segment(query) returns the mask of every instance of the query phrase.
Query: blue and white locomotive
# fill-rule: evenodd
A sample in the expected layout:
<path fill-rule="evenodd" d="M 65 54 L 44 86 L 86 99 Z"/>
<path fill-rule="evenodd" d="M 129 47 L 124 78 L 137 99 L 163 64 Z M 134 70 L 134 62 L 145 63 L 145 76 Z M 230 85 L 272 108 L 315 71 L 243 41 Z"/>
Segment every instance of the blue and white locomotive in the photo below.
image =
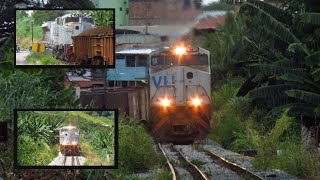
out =
<path fill-rule="evenodd" d="M 152 48 L 138 47 L 121 50 L 116 52 L 116 68 L 108 70 L 107 75 L 108 82 L 113 82 L 112 86 L 131 87 L 143 86 L 147 89 L 147 97 L 139 99 L 140 95 L 136 99 L 132 99 L 133 103 L 130 107 L 133 111 L 138 108 L 146 108 L 146 110 L 140 110 L 133 114 L 139 115 L 146 111 L 146 115 L 139 117 L 140 120 L 145 120 L 152 133 L 158 140 L 162 141 L 185 142 L 203 138 L 209 132 L 211 115 L 211 107 L 210 56 L 210 52 L 200 47 L 192 48 L 181 45 L 176 47 Z M 145 98 L 148 102 L 144 103 Z"/>
<path fill-rule="evenodd" d="M 156 138 L 162 141 L 191 141 L 202 138 L 208 133 L 210 126 L 211 109 L 210 66 L 210 52 L 202 48 L 190 48 L 182 46 L 178 46 L 174 48 L 165 48 L 152 52 L 151 57 L 151 61 L 149 70 L 150 76 L 150 98 L 149 123 Z"/>

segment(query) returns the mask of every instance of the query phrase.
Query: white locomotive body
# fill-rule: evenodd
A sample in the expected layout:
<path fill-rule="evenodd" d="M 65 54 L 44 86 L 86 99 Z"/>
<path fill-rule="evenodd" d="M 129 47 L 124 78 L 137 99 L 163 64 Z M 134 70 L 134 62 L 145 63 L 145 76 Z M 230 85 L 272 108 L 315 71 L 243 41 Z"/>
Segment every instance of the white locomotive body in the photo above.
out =
<path fill-rule="evenodd" d="M 74 126 L 65 126 L 60 129 L 60 151 L 63 155 L 70 156 L 74 156 L 79 155 L 80 151 L 79 150 L 79 130 Z"/>
<path fill-rule="evenodd" d="M 43 34 L 43 40 L 47 47 L 46 52 L 50 54 L 57 54 L 59 59 L 62 59 L 66 57 L 67 50 L 71 44 L 73 44 L 72 40 L 72 36 L 75 36 L 88 29 L 92 28 L 94 25 L 94 21 L 92 17 L 86 15 L 80 14 L 66 14 L 66 15 L 59 17 L 58 17 L 53 21 L 49 21 L 42 24 Z"/>
<path fill-rule="evenodd" d="M 172 141 L 180 141 L 199 139 L 203 137 L 208 131 L 210 127 L 211 105 L 211 98 L 210 94 L 211 90 L 210 85 L 210 56 L 209 51 L 201 48 L 190 48 L 178 47 L 175 49 L 163 49 L 153 52 L 151 56 L 150 71 L 150 117 L 149 117 L 153 133 L 159 140 Z"/>

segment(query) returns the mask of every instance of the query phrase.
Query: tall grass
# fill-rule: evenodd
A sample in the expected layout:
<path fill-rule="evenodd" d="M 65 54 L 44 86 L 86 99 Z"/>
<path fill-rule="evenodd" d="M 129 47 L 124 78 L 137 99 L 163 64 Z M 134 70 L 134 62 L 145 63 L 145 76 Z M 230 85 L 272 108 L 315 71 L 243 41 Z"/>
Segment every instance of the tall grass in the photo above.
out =
<path fill-rule="evenodd" d="M 16 24 L 16 39 L 17 41 L 20 45 L 22 49 L 28 49 L 32 44 L 32 26 L 31 22 L 32 18 L 30 17 L 24 17 L 26 18 L 17 19 Z M 42 35 L 42 30 L 40 26 L 38 26 L 34 25 L 33 28 L 34 38 L 34 42 L 38 42 L 41 39 Z"/>
<path fill-rule="evenodd" d="M 136 172 L 144 172 L 150 169 L 153 169 L 161 164 L 166 161 L 161 155 L 156 152 L 153 142 L 152 137 L 147 133 L 145 129 L 136 122 L 130 118 L 127 122 L 123 116 L 120 121 L 119 130 L 119 168 L 121 171 Z"/>

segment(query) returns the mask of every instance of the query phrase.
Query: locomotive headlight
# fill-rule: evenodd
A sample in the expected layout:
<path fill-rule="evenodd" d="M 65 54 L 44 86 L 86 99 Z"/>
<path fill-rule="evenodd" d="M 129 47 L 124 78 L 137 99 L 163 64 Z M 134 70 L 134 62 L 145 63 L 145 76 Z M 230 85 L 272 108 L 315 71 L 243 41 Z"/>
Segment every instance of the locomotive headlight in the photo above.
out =
<path fill-rule="evenodd" d="M 180 55 L 182 55 L 186 52 L 186 48 L 185 48 L 182 46 L 178 47 L 175 49 L 175 54 Z"/>
<path fill-rule="evenodd" d="M 195 106 L 200 106 L 201 104 L 201 100 L 199 98 L 195 98 L 192 100 L 192 104 Z"/>
<path fill-rule="evenodd" d="M 170 103 L 169 99 L 165 98 L 161 100 L 161 104 L 163 107 L 167 107 L 171 104 Z"/>
<path fill-rule="evenodd" d="M 77 145 L 77 143 L 78 142 L 74 141 L 73 140 L 72 145 Z"/>

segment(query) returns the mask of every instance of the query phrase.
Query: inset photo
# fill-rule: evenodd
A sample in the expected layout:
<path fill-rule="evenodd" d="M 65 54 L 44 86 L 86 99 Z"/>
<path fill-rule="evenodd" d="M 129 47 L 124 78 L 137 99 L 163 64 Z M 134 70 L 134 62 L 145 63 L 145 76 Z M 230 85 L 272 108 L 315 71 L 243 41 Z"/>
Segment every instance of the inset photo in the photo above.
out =
<path fill-rule="evenodd" d="M 83 67 L 92 68 L 114 68 L 115 50 L 115 9 L 69 10 L 61 9 L 57 10 L 39 9 L 16 9 L 16 26 L 15 67 L 18 68 L 31 67 L 29 66 L 44 68 L 55 68 L 59 67 L 64 68 L 79 68 Z"/>
<path fill-rule="evenodd" d="M 117 168 L 117 160 L 117 110 L 46 110 L 16 109 L 15 114 L 15 168 L 69 168 Z"/>

